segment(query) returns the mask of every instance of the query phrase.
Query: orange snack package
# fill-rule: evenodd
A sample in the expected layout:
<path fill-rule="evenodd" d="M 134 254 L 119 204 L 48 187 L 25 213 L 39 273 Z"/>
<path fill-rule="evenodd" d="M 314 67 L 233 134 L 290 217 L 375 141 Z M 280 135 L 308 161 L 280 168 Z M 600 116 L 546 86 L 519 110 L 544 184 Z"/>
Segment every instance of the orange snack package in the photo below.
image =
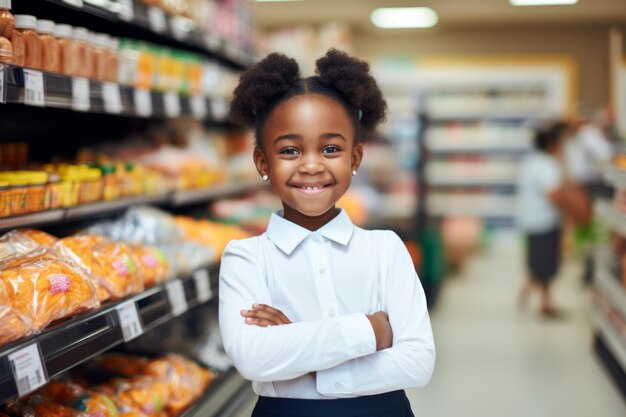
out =
<path fill-rule="evenodd" d="M 17 340 L 30 334 L 31 330 L 24 320 L 17 314 L 13 308 L 6 289 L 4 283 L 0 281 L 0 346 L 4 345 L 13 341 Z"/>
<path fill-rule="evenodd" d="M 22 408 L 22 413 L 23 417 L 89 417 L 88 414 L 61 404 L 53 402 L 43 397 L 33 396 L 29 401 L 27 405 Z"/>
<path fill-rule="evenodd" d="M 171 271 L 169 262 L 163 252 L 159 249 L 153 246 L 133 245 L 132 244 L 131 249 L 138 261 L 138 265 L 144 279 L 144 284 L 146 288 L 167 280 L 171 275 Z"/>
<path fill-rule="evenodd" d="M 141 356 L 129 355 L 118 353 L 107 353 L 97 358 L 97 362 L 104 370 L 118 374 L 122 376 L 130 377 L 143 374 L 144 370 L 149 363 L 147 359 Z"/>
<path fill-rule="evenodd" d="M 100 302 L 110 299 L 117 299 L 140 292 L 144 289 L 143 278 L 137 266 L 137 260 L 129 247 L 125 244 L 111 241 L 102 236 L 90 234 L 83 234 L 62 239 L 53 247 L 59 253 L 83 267 L 92 278 L 97 288 L 97 297 Z"/>
<path fill-rule="evenodd" d="M 149 417 L 157 417 L 168 416 L 164 409 L 164 404 L 170 393 L 166 384 L 163 382 L 147 376 L 138 376 L 130 379 L 115 378 L 107 384 L 115 393 L 113 398 L 120 410 L 137 410 L 143 413 Z"/>
<path fill-rule="evenodd" d="M 32 254 L 4 261 L 0 270 L 0 280 L 5 286 L 10 301 L 16 313 L 35 331 L 40 331 L 53 321 L 73 315 L 100 306 L 95 296 L 95 289 L 88 276 L 79 268 L 70 262 L 55 258 L 48 252 L 44 252 Z"/>
<path fill-rule="evenodd" d="M 93 391 L 90 391 L 72 401 L 71 404 L 73 408 L 87 413 L 90 417 L 94 416 L 101 417 L 118 417 L 119 411 L 113 400 L 106 394 Z"/>
<path fill-rule="evenodd" d="M 195 363 L 179 355 L 174 354 L 170 354 L 165 357 L 153 360 L 148 364 L 144 371 L 146 375 L 151 376 L 159 381 L 163 381 L 167 384 L 169 395 L 167 398 L 166 408 L 170 415 L 177 415 L 199 398 L 210 383 L 213 377 L 211 372 L 202 368 Z"/>

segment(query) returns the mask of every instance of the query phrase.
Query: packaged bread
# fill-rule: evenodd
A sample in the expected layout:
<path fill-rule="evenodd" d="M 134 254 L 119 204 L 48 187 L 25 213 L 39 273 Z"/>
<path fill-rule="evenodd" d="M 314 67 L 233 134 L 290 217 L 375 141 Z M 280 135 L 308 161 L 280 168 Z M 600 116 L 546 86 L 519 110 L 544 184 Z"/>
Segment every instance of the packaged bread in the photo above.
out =
<path fill-rule="evenodd" d="M 0 280 L 5 286 L 10 301 L 16 313 L 35 331 L 39 331 L 45 328 L 49 323 L 100 306 L 95 294 L 95 288 L 90 279 L 80 268 L 68 261 L 57 258 L 45 251 L 41 253 L 27 255 L 11 259 L 4 262 L 0 271 Z"/>
<path fill-rule="evenodd" d="M 16 312 L 13 308 L 7 292 L 5 288 L 4 282 L 0 282 L 0 346 L 2 346 L 13 341 L 17 340 L 30 334 L 31 330 L 25 321 Z"/>
<path fill-rule="evenodd" d="M 117 374 L 121 376 L 131 377 L 136 375 L 143 374 L 144 370 L 149 363 L 148 359 L 140 356 L 123 354 L 121 353 L 107 353 L 98 357 L 97 360 L 98 365 L 105 371 Z"/>
<path fill-rule="evenodd" d="M 0 237 L 0 262 L 6 261 L 41 249 L 40 245 L 34 240 L 16 231 L 10 231 Z"/>
<path fill-rule="evenodd" d="M 45 398 L 53 402 L 60 403 L 66 403 L 74 400 L 84 395 L 86 391 L 83 387 L 71 381 L 54 379 L 36 391 L 34 395 L 37 395 Z"/>
<path fill-rule="evenodd" d="M 164 405 L 168 398 L 169 392 L 167 385 L 162 381 L 146 376 L 138 376 L 131 379 L 116 378 L 110 381 L 107 385 L 115 393 L 112 397 L 120 409 L 125 410 L 138 410 L 149 417 L 166 417 L 167 413 L 164 410 Z"/>
<path fill-rule="evenodd" d="M 118 299 L 144 290 L 143 278 L 137 266 L 137 261 L 132 251 L 125 243 L 113 242 L 102 236 L 90 234 L 83 234 L 62 239 L 53 247 L 56 251 L 84 268 L 95 282 L 98 300 L 103 301 L 110 299 Z"/>
<path fill-rule="evenodd" d="M 86 413 L 91 417 L 95 416 L 100 417 L 118 417 L 119 411 L 115 403 L 109 396 L 99 392 L 94 391 L 90 391 L 72 400 L 71 405 L 73 408 Z"/>
<path fill-rule="evenodd" d="M 18 229 L 8 233 L 14 233 L 14 234 L 23 236 L 35 242 L 39 245 L 46 248 L 50 248 L 57 242 L 57 238 L 45 232 L 39 230 L 33 229 Z"/>
<path fill-rule="evenodd" d="M 136 258 L 144 280 L 144 286 L 147 288 L 166 280 L 171 276 L 170 266 L 168 260 L 162 250 L 156 247 L 140 245 L 130 245 L 131 248 Z"/>
<path fill-rule="evenodd" d="M 208 370 L 202 368 L 193 362 L 179 355 L 171 354 L 161 358 L 153 360 L 145 367 L 144 373 L 159 381 L 165 382 L 169 394 L 167 398 L 166 409 L 170 415 L 177 415 L 198 399 L 202 394 L 211 381 L 213 376 Z"/>
<path fill-rule="evenodd" d="M 25 417 L 91 417 L 86 413 L 82 412 L 71 407 L 51 401 L 43 397 L 38 396 L 34 396 L 29 399 L 28 404 L 22 407 L 22 416 Z"/>

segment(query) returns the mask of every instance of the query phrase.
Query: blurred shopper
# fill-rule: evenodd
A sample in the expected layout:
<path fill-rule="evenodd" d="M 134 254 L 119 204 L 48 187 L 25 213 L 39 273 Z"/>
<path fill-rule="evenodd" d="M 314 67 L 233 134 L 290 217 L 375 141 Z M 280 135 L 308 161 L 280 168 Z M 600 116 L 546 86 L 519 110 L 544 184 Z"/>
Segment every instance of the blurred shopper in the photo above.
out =
<path fill-rule="evenodd" d="M 567 215 L 573 218 L 576 223 L 584 223 L 589 218 L 589 207 L 584 193 L 574 185 L 565 181 L 562 166 L 563 141 L 567 127 L 566 123 L 556 122 L 540 127 L 535 134 L 535 143 L 536 151 L 525 160 L 520 170 L 519 187 L 518 225 L 527 238 L 527 265 L 529 272 L 529 278 L 522 289 L 520 297 L 524 300 L 537 289 L 541 295 L 541 313 L 547 316 L 552 316 L 556 314 L 550 290 L 550 285 L 558 273 L 560 263 L 562 218 Z"/>

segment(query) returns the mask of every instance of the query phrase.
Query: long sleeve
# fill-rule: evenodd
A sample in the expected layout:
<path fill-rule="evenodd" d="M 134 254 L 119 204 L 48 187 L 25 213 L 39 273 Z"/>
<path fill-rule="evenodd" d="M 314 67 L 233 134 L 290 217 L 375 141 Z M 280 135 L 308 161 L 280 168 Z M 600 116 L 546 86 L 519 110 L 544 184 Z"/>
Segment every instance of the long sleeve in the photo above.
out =
<path fill-rule="evenodd" d="M 220 329 L 226 352 L 241 375 L 250 380 L 259 382 L 289 380 L 303 375 L 314 370 L 331 368 L 349 360 L 371 354 L 376 350 L 375 336 L 369 321 L 364 314 L 352 314 L 336 318 L 331 318 L 280 326 L 260 327 L 246 324 L 240 314 L 241 309 L 250 309 L 253 303 L 273 304 L 264 277 L 264 267 L 260 264 L 261 254 L 259 237 L 247 240 L 231 242 L 226 249 L 222 258 L 219 289 L 219 315 Z"/>
<path fill-rule="evenodd" d="M 400 389 L 425 386 L 430 380 L 434 368 L 435 358 L 435 347 L 424 292 L 407 250 L 401 240 L 393 232 L 389 232 L 385 247 L 388 251 L 388 271 L 384 293 L 384 303 L 393 331 L 393 346 L 365 357 L 356 358 L 331 369 L 318 371 L 316 383 L 318 392 L 323 395 L 331 397 L 350 397 L 360 395 L 372 395 Z"/>

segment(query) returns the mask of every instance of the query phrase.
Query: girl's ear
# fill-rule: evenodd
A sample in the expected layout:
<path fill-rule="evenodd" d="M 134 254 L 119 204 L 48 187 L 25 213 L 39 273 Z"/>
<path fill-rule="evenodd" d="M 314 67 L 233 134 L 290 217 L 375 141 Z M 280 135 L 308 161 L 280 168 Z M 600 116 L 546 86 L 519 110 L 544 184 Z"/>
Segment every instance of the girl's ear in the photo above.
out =
<path fill-rule="evenodd" d="M 352 171 L 357 171 L 362 161 L 363 155 L 363 144 L 359 143 L 353 147 L 352 154 Z"/>
<path fill-rule="evenodd" d="M 253 155 L 254 162 L 258 172 L 262 176 L 269 175 L 268 167 L 266 157 L 264 152 L 257 145 L 254 150 Z"/>

